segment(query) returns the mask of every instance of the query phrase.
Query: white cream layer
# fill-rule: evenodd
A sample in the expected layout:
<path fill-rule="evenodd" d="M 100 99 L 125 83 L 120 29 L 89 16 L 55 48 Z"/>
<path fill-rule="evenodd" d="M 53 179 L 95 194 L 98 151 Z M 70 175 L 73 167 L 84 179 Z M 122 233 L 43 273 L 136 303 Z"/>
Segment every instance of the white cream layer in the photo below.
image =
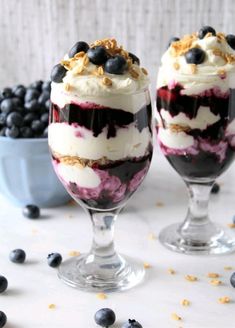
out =
<path fill-rule="evenodd" d="M 174 124 L 178 124 L 178 125 L 190 127 L 192 129 L 197 129 L 204 130 L 204 129 L 220 120 L 220 114 L 216 115 L 211 112 L 209 107 L 200 106 L 198 110 L 197 115 L 195 118 L 191 119 L 189 118 L 183 113 L 182 112 L 175 116 L 171 116 L 169 112 L 164 109 L 160 109 L 161 116 L 167 125 Z"/>
<path fill-rule="evenodd" d="M 188 147 L 193 146 L 194 142 L 194 138 L 184 132 L 174 132 L 169 129 L 165 129 L 161 127 L 159 127 L 158 136 L 159 140 L 166 146 L 170 148 L 179 149 L 184 149 Z"/>
<path fill-rule="evenodd" d="M 89 166 L 84 167 L 75 165 L 69 165 L 61 163 L 60 163 L 58 164 L 57 165 L 57 170 L 59 175 L 65 182 L 70 183 L 70 182 L 75 183 L 80 187 L 87 188 L 95 188 L 99 185 L 101 181 L 99 177 L 92 168 L 88 167 Z"/>
<path fill-rule="evenodd" d="M 75 103 L 79 104 L 80 103 L 84 103 L 88 102 L 111 108 L 120 109 L 128 112 L 135 113 L 139 111 L 143 107 L 150 104 L 151 100 L 148 92 L 146 91 L 139 92 L 133 95 L 129 94 L 107 94 L 106 96 L 102 96 L 102 92 L 100 95 L 92 96 L 81 94 L 75 89 L 68 92 L 64 90 L 64 87 L 62 83 L 52 83 L 51 100 L 54 104 L 58 105 L 61 108 L 68 104 Z M 86 77 L 87 82 L 91 77 Z"/>
<path fill-rule="evenodd" d="M 133 158 L 145 155 L 149 144 L 152 140 L 150 132 L 148 127 L 144 128 L 140 133 L 134 123 L 129 125 L 125 128 L 117 128 L 117 133 L 115 137 L 107 139 L 107 130 L 105 127 L 98 137 L 94 137 L 92 132 L 82 127 L 76 127 L 63 123 L 53 123 L 49 125 L 48 133 L 49 147 L 55 152 L 65 156 L 76 156 L 87 159 L 96 160 L 105 157 L 110 160 L 120 160 L 129 157 Z"/>
<path fill-rule="evenodd" d="M 225 40 L 219 42 L 216 36 L 212 36 L 202 39 L 198 39 L 193 42 L 193 47 L 199 46 L 206 54 L 206 58 L 204 62 L 196 66 L 196 73 L 192 74 L 191 67 L 186 61 L 184 55 L 174 56 L 172 53 L 171 47 L 169 47 L 162 57 L 162 62 L 158 76 L 157 88 L 175 83 L 181 84 L 184 88 L 184 93 L 189 95 L 198 94 L 208 89 L 219 88 L 222 92 L 226 92 L 230 88 L 235 88 L 235 63 L 228 63 L 220 56 L 218 56 L 213 53 L 214 49 L 218 49 L 224 53 L 235 55 L 235 51 L 231 48 Z M 223 80 L 219 75 L 217 70 L 223 69 L 226 73 L 226 77 Z M 174 67 L 175 62 L 179 64 L 179 68 L 177 71 Z"/>

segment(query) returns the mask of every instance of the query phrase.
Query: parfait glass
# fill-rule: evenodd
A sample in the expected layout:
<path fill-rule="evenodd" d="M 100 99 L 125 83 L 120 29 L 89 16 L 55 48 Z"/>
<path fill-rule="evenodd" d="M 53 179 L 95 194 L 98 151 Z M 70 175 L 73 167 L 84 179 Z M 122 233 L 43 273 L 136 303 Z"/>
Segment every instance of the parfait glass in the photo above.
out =
<path fill-rule="evenodd" d="M 61 106 L 52 102 L 48 137 L 54 168 L 59 178 L 71 196 L 87 213 L 91 220 L 93 228 L 93 240 L 91 248 L 87 254 L 72 258 L 64 261 L 59 268 L 59 276 L 64 282 L 73 287 L 88 291 L 119 291 L 131 288 L 142 280 L 144 276 L 144 270 L 143 265 L 133 259 L 124 257 L 116 252 L 113 239 L 114 231 L 114 223 L 118 215 L 132 195 L 142 182 L 149 168 L 152 156 L 152 113 L 150 97 L 148 88 L 131 94 L 90 97 Z"/>
<path fill-rule="evenodd" d="M 230 166 L 234 159 L 235 141 L 235 88 L 235 71 L 231 71 L 222 77 L 213 73 L 204 75 L 204 85 L 198 80 L 203 78 L 196 75 L 188 76 L 179 73 L 172 76 L 171 82 L 166 85 L 159 85 L 157 89 L 157 130 L 160 147 L 170 164 L 183 179 L 187 187 L 189 195 L 189 205 L 187 214 L 184 222 L 172 224 L 161 231 L 160 236 L 161 243 L 169 249 L 178 252 L 190 254 L 223 254 L 235 250 L 235 238 L 227 230 L 212 222 L 208 214 L 208 206 L 211 189 L 216 179 Z M 183 86 L 185 80 L 191 88 L 190 94 Z M 182 83 L 175 82 L 180 80 Z"/>

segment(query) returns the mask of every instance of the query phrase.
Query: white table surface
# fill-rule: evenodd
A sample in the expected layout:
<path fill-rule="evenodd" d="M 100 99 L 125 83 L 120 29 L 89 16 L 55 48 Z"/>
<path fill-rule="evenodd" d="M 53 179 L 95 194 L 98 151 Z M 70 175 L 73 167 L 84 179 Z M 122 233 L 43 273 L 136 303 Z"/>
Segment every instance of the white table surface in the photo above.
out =
<path fill-rule="evenodd" d="M 186 214 L 187 204 L 187 193 L 182 181 L 162 156 L 156 153 L 149 174 L 140 189 L 131 200 L 117 221 L 115 237 L 117 248 L 120 252 L 130 255 L 150 264 L 145 280 L 140 286 L 126 292 L 109 294 L 105 300 L 98 299 L 96 294 L 82 292 L 64 285 L 57 277 L 56 270 L 49 267 L 46 260 L 47 253 L 58 251 L 66 258 L 71 250 L 83 252 L 89 250 L 91 239 L 91 224 L 80 206 L 65 206 L 53 209 L 42 209 L 42 219 L 30 220 L 21 216 L 21 209 L 15 208 L 0 196 L 0 274 L 6 276 L 9 282 L 8 291 L 0 295 L 0 309 L 8 315 L 8 328 L 96 328 L 93 318 L 95 311 L 103 307 L 110 307 L 115 310 L 117 317 L 117 324 L 112 327 L 118 328 L 127 318 L 135 318 L 146 328 L 226 328 L 235 327 L 235 291 L 228 282 L 232 271 L 224 271 L 224 266 L 235 266 L 235 254 L 217 257 L 189 256 L 173 253 L 162 247 L 158 240 L 151 240 L 147 237 L 152 233 L 158 236 L 160 230 L 168 224 L 182 220 Z M 231 221 L 235 211 L 235 165 L 218 181 L 223 182 L 220 194 L 212 196 L 210 210 L 211 216 L 224 226 Z M 9 252 L 15 248 L 23 248 L 27 254 L 27 261 L 21 265 L 11 263 L 8 258 Z M 221 273 L 222 286 L 212 286 L 206 276 L 208 272 Z M 229 296 L 233 301 L 229 304 L 218 304 L 218 297 Z M 195 275 L 200 279 L 196 282 L 187 282 L 184 277 L 187 273 Z M 191 305 L 187 307 L 180 306 L 180 301 L 185 298 L 191 301 Z M 170 315 L 175 312 L 182 317 L 182 321 L 173 321 Z M 170 275 L 167 271 L 169 267 L 176 271 L 176 275 Z M 48 304 L 56 304 L 56 309 L 49 309 Z M 157 202 L 163 202 L 163 207 L 157 206 Z"/>

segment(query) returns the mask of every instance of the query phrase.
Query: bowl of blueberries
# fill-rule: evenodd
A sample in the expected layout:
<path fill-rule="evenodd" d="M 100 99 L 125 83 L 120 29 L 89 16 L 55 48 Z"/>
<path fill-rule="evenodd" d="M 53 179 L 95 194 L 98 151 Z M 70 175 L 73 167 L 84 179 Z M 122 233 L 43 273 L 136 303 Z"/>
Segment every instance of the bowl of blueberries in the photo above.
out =
<path fill-rule="evenodd" d="M 23 206 L 30 203 L 42 207 L 52 207 L 64 204 L 69 201 L 70 197 L 58 179 L 53 170 L 50 158 L 47 139 L 47 133 L 49 117 L 50 97 L 50 81 L 37 81 L 26 87 L 22 85 L 17 85 L 12 88 L 5 88 L 0 91 L 0 193 L 17 206 Z"/>

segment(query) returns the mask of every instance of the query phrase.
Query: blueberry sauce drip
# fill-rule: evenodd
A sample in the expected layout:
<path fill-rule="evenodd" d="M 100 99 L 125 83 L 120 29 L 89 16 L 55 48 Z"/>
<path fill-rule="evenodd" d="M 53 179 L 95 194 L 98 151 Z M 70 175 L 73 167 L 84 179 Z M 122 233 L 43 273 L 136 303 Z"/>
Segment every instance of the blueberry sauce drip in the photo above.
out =
<path fill-rule="evenodd" d="M 107 126 L 107 137 L 108 139 L 116 136 L 117 130 L 119 127 L 123 128 L 134 122 L 135 122 L 137 129 L 141 132 L 144 128 L 148 127 L 151 133 L 151 121 L 152 117 L 151 108 L 151 104 L 148 105 L 141 108 L 137 113 L 133 114 L 129 112 L 123 110 L 100 106 L 95 104 L 87 103 L 87 106 L 83 104 L 82 105 L 76 104 L 68 104 L 61 108 L 54 104 L 52 104 L 50 121 L 56 123 L 61 122 L 59 123 L 65 122 L 70 124 L 75 123 L 92 131 L 95 138 L 102 133 L 103 129 Z"/>

